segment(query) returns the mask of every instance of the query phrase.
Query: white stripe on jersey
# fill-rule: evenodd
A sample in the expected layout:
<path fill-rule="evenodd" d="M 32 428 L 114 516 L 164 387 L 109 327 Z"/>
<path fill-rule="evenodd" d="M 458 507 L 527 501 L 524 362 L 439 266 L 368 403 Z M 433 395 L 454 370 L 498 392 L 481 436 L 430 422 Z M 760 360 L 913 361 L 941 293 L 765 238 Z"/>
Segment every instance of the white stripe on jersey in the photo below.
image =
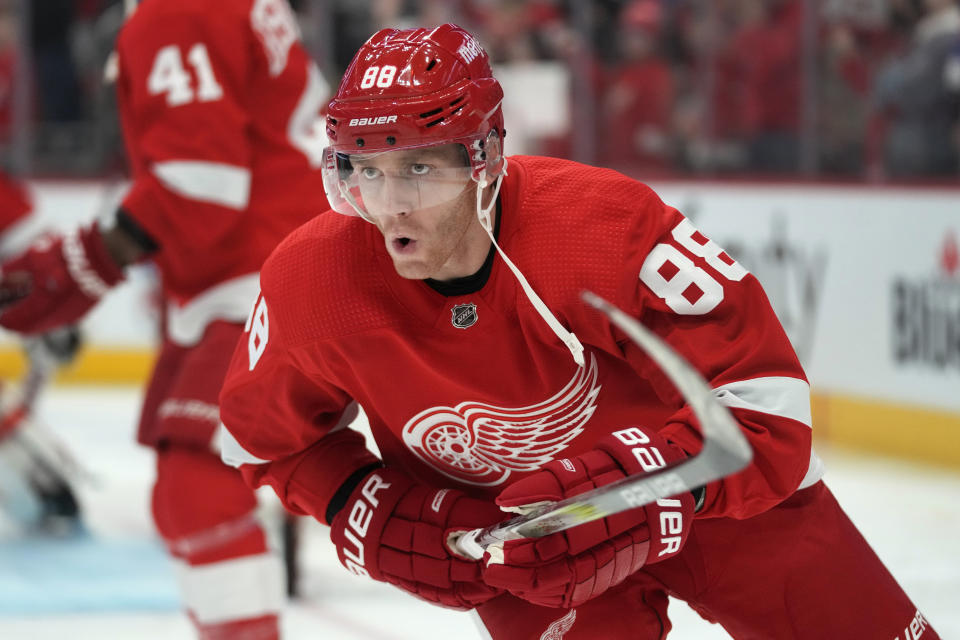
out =
<path fill-rule="evenodd" d="M 250 170 L 245 167 L 214 162 L 178 160 L 153 163 L 153 172 L 168 189 L 186 198 L 220 205 L 237 210 L 246 209 L 249 199 L 251 177 Z"/>
<path fill-rule="evenodd" d="M 732 409 L 745 409 L 792 419 L 801 422 L 809 427 L 812 423 L 810 404 L 810 393 L 808 383 L 800 379 L 789 377 L 764 377 L 739 381 L 720 386 L 713 390 L 720 403 Z"/>
<path fill-rule="evenodd" d="M 220 320 L 237 324 L 243 323 L 250 315 L 252 306 L 257 300 L 259 292 L 259 273 L 249 273 L 222 282 L 206 290 L 182 305 L 172 303 L 167 306 L 167 335 L 176 344 L 186 347 L 194 346 L 199 342 L 210 323 Z"/>
<path fill-rule="evenodd" d="M 721 404 L 733 409 L 745 409 L 795 420 L 812 427 L 809 384 L 802 380 L 789 377 L 764 377 L 730 383 L 714 389 L 714 393 Z M 823 475 L 825 469 L 822 461 L 811 448 L 807 472 L 797 489 L 803 489 L 816 483 Z"/>

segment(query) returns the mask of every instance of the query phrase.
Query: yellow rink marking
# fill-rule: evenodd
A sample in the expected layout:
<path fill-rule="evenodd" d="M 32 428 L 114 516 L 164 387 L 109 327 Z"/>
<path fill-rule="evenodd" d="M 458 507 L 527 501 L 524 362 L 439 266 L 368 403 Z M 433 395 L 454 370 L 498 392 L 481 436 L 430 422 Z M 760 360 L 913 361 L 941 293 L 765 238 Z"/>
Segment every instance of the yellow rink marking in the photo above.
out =
<path fill-rule="evenodd" d="M 57 372 L 55 379 L 58 383 L 79 384 L 142 384 L 146 382 L 151 371 L 155 357 L 154 352 L 140 348 L 111 348 L 97 347 L 83 349 L 73 363 Z M 5 381 L 20 380 L 25 373 L 26 361 L 21 350 L 16 347 L 1 347 L 0 352 L 0 379 Z"/>

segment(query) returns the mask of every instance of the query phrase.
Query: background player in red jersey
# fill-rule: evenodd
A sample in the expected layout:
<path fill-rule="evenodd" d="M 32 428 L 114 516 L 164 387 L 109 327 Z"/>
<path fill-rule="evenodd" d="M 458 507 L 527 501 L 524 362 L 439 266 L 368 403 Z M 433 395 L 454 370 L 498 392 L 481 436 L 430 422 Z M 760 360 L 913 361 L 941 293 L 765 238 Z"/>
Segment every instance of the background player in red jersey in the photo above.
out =
<path fill-rule="evenodd" d="M 221 392 L 225 460 L 238 465 L 251 485 L 271 485 L 289 508 L 327 522 L 341 562 L 352 572 L 389 583 L 442 606 L 475 610 L 492 638 L 663 638 L 668 634 L 667 595 L 677 596 L 739 638 L 880 638 L 937 636 L 859 534 L 821 480 L 822 465 L 811 449 L 809 389 L 804 373 L 756 278 L 644 185 L 608 170 L 542 157 L 503 157 L 502 91 L 477 40 L 454 25 L 378 32 L 357 53 L 328 109 L 324 180 L 330 205 L 345 216 L 319 216 L 285 239 L 263 266 L 260 292 Z M 703 444 L 694 414 L 653 361 L 612 324 L 579 302 L 584 288 L 612 301 L 661 336 L 696 367 L 741 426 L 755 456 L 747 469 L 696 490 L 541 538 L 511 540 L 473 561 L 458 552 L 455 541 L 463 531 L 497 522 L 510 512 L 562 498 L 695 456 Z M 372 456 L 359 434 L 346 427 L 356 402 L 365 410 L 382 458 Z"/>
<path fill-rule="evenodd" d="M 117 40 L 117 92 L 134 182 L 111 223 L 86 226 L 2 264 L 2 296 L 16 300 L 0 313 L 2 326 L 32 334 L 78 320 L 124 276 L 124 266 L 142 260 L 154 261 L 162 276 L 165 309 L 163 342 L 145 398 L 137 439 L 157 450 L 157 477 L 153 492 L 153 517 L 178 565 L 184 603 L 202 638 L 276 638 L 283 591 L 282 565 L 267 548 L 263 530 L 254 516 L 255 496 L 235 470 L 221 463 L 213 441 L 219 422 L 217 394 L 257 285 L 257 272 L 268 253 L 290 230 L 328 208 L 320 186 L 320 154 L 324 142 L 319 115 L 329 92 L 300 41 L 297 26 L 286 0 L 145 0 L 124 26 Z"/>

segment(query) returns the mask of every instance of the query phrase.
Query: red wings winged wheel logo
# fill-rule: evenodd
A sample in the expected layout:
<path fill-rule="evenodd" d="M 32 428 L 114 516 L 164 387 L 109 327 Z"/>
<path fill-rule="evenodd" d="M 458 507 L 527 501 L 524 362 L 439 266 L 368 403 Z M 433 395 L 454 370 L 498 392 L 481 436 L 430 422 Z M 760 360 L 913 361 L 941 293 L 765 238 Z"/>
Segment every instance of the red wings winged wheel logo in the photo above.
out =
<path fill-rule="evenodd" d="M 578 368 L 573 378 L 555 395 L 537 404 L 513 408 L 466 401 L 454 407 L 438 406 L 422 411 L 407 422 L 402 433 L 404 443 L 421 460 L 446 476 L 463 483 L 479 486 L 495 486 L 504 482 L 512 473 L 536 470 L 563 450 L 584 430 L 584 426 L 594 413 L 601 386 L 597 382 L 597 363 L 592 353 L 588 365 Z"/>

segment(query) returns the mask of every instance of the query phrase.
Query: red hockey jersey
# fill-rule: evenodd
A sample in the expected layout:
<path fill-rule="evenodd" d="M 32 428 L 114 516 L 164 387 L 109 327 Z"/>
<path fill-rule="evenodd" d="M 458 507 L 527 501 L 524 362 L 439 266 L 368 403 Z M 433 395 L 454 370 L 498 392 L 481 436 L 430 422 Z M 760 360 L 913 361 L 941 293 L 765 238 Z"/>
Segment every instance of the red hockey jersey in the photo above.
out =
<path fill-rule="evenodd" d="M 159 245 L 155 259 L 162 273 L 166 295 L 181 304 L 221 283 L 258 271 L 264 259 L 284 236 L 311 217 L 327 209 L 318 163 L 325 139 L 320 112 L 328 97 L 328 88 L 300 42 L 298 28 L 286 0 L 147 0 L 140 5 L 118 35 L 118 100 L 134 181 L 122 205 Z"/>
<path fill-rule="evenodd" d="M 602 315 L 580 302 L 580 292 L 586 288 L 617 304 L 667 340 L 705 376 L 721 401 L 732 410 L 754 450 L 754 461 L 746 470 L 709 486 L 701 516 L 747 517 L 766 510 L 817 478 L 818 465 L 812 465 L 809 390 L 803 371 L 757 280 L 646 186 L 608 170 L 540 157 L 512 157 L 502 186 L 499 243 L 562 324 L 577 335 L 585 349 L 585 366 L 581 367 L 532 306 L 514 276 L 498 256 L 486 284 L 473 294 L 445 298 L 422 281 L 401 279 L 395 272 L 378 229 L 360 219 L 328 214 L 309 222 L 286 239 L 268 260 L 261 275 L 262 292 L 234 358 L 221 394 L 225 459 L 240 466 L 251 483 L 272 485 L 290 507 L 322 518 L 328 501 L 349 472 L 334 454 L 317 456 L 325 442 L 342 437 L 338 420 L 353 398 L 364 408 L 385 463 L 403 468 L 426 484 L 457 487 L 473 495 L 492 497 L 508 484 L 552 460 L 589 450 L 599 437 L 633 424 L 656 429 L 690 453 L 698 452 L 702 441 L 690 410 L 657 366 Z"/>

